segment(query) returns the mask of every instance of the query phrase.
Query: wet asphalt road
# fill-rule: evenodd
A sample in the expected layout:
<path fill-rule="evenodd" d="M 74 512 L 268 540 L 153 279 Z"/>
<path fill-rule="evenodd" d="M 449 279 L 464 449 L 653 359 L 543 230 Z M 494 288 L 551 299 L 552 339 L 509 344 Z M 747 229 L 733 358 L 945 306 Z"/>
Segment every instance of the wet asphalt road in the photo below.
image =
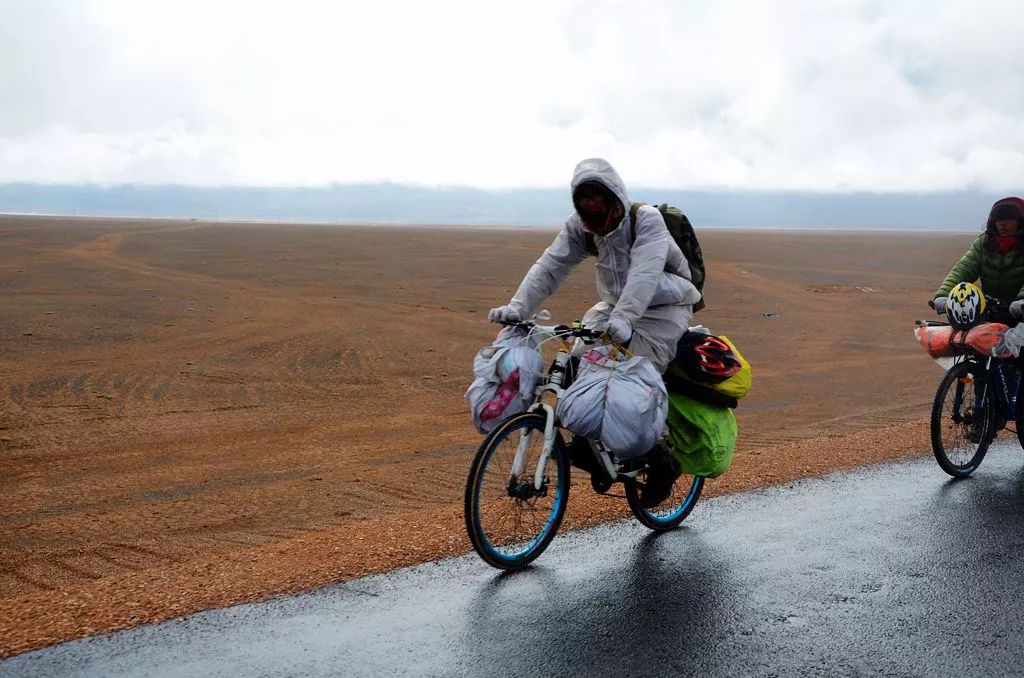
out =
<path fill-rule="evenodd" d="M 802 675 L 971 676 L 1024 674 L 1024 454 L 1015 443 L 995 446 L 978 472 L 966 481 L 949 481 L 930 457 L 701 502 L 683 530 L 656 536 L 632 521 L 558 537 L 533 568 L 504 576 L 471 556 L 336 585 L 298 597 L 204 613 L 168 623 L 65 644 L 0 662 L 0 676 L 435 676 L 674 675 L 743 676 Z"/>

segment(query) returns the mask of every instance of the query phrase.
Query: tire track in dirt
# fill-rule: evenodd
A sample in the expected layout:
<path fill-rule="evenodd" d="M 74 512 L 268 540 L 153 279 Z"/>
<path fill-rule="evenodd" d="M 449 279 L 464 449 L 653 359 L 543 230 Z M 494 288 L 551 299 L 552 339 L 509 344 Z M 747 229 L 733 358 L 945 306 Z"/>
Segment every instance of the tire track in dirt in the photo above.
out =
<path fill-rule="evenodd" d="M 148 280 L 150 285 L 157 280 L 206 294 L 227 295 L 231 298 L 245 297 L 244 313 L 254 321 L 251 328 L 242 324 L 190 333 L 185 336 L 158 338 L 148 344 L 148 355 L 164 353 L 170 355 L 199 351 L 207 353 L 214 349 L 223 354 L 242 351 L 254 345 L 301 339 L 310 324 L 301 320 L 311 314 L 303 311 L 304 302 L 268 286 L 246 281 L 242 282 L 164 268 L 121 255 L 118 250 L 127 238 L 152 236 L 202 228 L 202 223 L 120 231 L 105 235 L 65 250 L 67 255 L 85 260 L 95 266 L 127 272 Z M 122 369 L 94 369 L 87 372 L 62 375 L 59 379 L 75 383 L 71 395 L 78 396 L 90 406 L 95 399 L 110 400 L 120 404 L 117 414 L 139 410 L 137 404 L 163 400 L 172 384 L 181 385 L 186 380 L 159 373 L 163 365 L 152 363 L 150 358 L 126 350 L 118 362 Z M 45 406 L 46 396 L 56 394 L 40 390 L 37 384 L 28 385 L 15 384 L 8 388 L 7 398 L 16 410 L 26 413 Z M 110 345 L 93 351 L 85 350 L 79 353 L 84 362 L 100 363 L 110 352 Z M 242 401 L 259 403 L 264 400 L 261 388 L 247 388 L 251 393 Z M 282 373 L 295 376 L 296 372 L 279 368 L 267 371 L 267 379 L 274 380 Z M 200 378 L 213 381 L 230 378 L 214 374 L 201 374 Z M 182 370 L 178 377 L 188 376 L 189 370 Z M 160 380 L 164 383 L 159 389 L 154 384 Z M 98 360 L 87 361 L 92 353 Z M 238 376 L 238 384 L 245 381 Z"/>
<path fill-rule="evenodd" d="M 225 373 L 215 365 L 197 370 L 191 365 L 175 374 L 166 374 L 166 365 L 152 360 L 153 355 L 186 353 L 194 349 L 209 357 L 212 347 L 222 353 L 244 351 L 253 346 L 293 340 L 307 329 L 302 302 L 258 283 L 233 281 L 167 269 L 124 256 L 118 251 L 126 239 L 197 228 L 191 225 L 110 233 L 68 249 L 66 255 L 83 260 L 94 267 L 131 273 L 145 286 L 169 285 L 193 292 L 184 312 L 193 314 L 203 296 L 227 296 L 249 323 L 190 332 L 187 336 L 155 339 L 142 353 L 131 351 L 133 342 L 128 342 L 123 351 L 114 346 L 121 359 L 110 361 L 111 345 L 79 350 L 76 363 L 95 365 L 86 370 L 10 386 L 4 409 L 21 410 L 20 429 L 61 425 L 66 417 L 54 417 L 55 408 L 85 408 L 103 413 L 102 419 L 153 414 L 153 405 L 164 402 L 172 392 L 181 401 L 200 402 L 211 384 L 219 387 L 222 401 L 233 404 L 227 407 L 215 406 L 194 410 L 198 415 L 211 411 L 240 410 L 264 406 L 275 395 L 264 390 L 262 384 L 254 388 L 240 373 Z M 45 564 L 23 554 L 17 557 L 23 564 L 44 572 L 43 578 L 26 578 L 22 570 L 5 570 L 0 576 L 0 590 L 11 593 L 13 579 L 32 587 L 49 580 L 52 586 L 74 584 L 117 569 L 116 563 L 122 562 L 130 569 L 146 569 L 174 559 L 166 554 L 153 553 L 130 562 L 108 551 L 83 551 L 73 548 L 48 552 Z M 262 367 L 264 381 L 274 382 L 282 371 L 289 371 L 283 357 Z M 301 526 L 283 529 L 271 539 L 289 538 L 305 529 Z M 96 502 L 93 510 L 108 511 L 117 506 L 108 498 Z M 74 505 L 67 510 L 77 515 L 87 508 Z M 7 520 L 24 521 L 11 515 Z"/>
<path fill-rule="evenodd" d="M 188 224 L 155 228 L 128 230 L 102 236 L 94 240 L 68 249 L 68 253 L 97 265 L 180 286 L 208 295 L 227 295 L 226 299 L 244 299 L 240 308 L 244 316 L 260 325 L 249 330 L 234 326 L 227 335 L 220 328 L 193 333 L 190 337 L 160 341 L 155 348 L 163 346 L 172 351 L 182 349 L 181 345 L 209 347 L 213 345 L 225 349 L 250 346 L 257 337 L 268 342 L 267 332 L 272 339 L 301 336 L 312 323 L 302 320 L 308 318 L 311 307 L 306 301 L 281 291 L 277 287 L 247 280 L 243 281 L 161 267 L 120 254 L 119 249 L 127 238 L 149 238 L 163 234 L 194 230 L 209 227 L 205 224 Z M 194 311 L 199 295 L 195 294 L 189 307 Z"/>
<path fill-rule="evenodd" d="M 63 549 L 44 556 L 24 558 L 18 565 L 0 567 L 0 592 L 6 597 L 25 593 L 18 587 L 11 586 L 10 579 L 27 583 L 40 591 L 52 590 L 56 581 L 61 586 L 74 586 L 109 577 L 114 577 L 182 563 L 188 558 L 184 551 L 174 552 L 157 548 L 147 549 L 132 544 L 102 543 L 89 547 Z"/>

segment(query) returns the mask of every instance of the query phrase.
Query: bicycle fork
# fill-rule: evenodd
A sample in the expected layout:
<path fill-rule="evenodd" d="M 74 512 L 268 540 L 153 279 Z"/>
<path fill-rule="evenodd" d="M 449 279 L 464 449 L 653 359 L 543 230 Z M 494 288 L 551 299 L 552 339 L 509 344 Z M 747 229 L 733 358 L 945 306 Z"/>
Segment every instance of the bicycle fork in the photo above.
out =
<path fill-rule="evenodd" d="M 955 386 L 952 413 L 954 422 L 958 424 L 963 423 L 965 417 L 969 417 L 971 422 L 975 425 L 980 421 L 986 421 L 987 410 L 990 394 L 986 388 L 984 380 L 980 383 L 972 377 L 961 377 Z M 964 412 L 964 399 L 965 383 L 972 383 L 974 390 L 974 402 L 969 406 L 968 411 Z M 984 365 L 984 370 L 987 374 L 991 361 L 991 357 Z"/>
<path fill-rule="evenodd" d="M 535 409 L 540 408 L 544 410 L 546 418 L 544 433 L 544 445 L 534 474 L 534 490 L 539 491 L 543 484 L 547 464 L 554 445 L 555 437 L 554 422 L 555 418 L 554 409 L 546 403 L 539 403 Z M 524 470 L 527 452 L 533 431 L 528 428 L 521 436 L 511 470 L 510 481 L 515 484 Z"/>
<path fill-rule="evenodd" d="M 1009 390 L 1005 382 L 1005 377 L 998 365 L 993 365 L 994 358 L 989 357 L 983 365 L 983 373 L 989 377 L 980 383 L 972 378 L 975 389 L 974 396 L 974 402 L 970 409 L 972 424 L 988 421 L 990 407 L 994 412 L 995 417 L 1002 415 L 1002 404 L 999 395 L 998 387 L 1002 386 L 1004 395 L 1009 395 Z M 967 413 L 962 412 L 963 405 L 964 382 L 962 378 L 955 388 L 953 406 L 953 420 L 959 424 Z M 996 431 L 1000 427 L 996 421 Z"/>

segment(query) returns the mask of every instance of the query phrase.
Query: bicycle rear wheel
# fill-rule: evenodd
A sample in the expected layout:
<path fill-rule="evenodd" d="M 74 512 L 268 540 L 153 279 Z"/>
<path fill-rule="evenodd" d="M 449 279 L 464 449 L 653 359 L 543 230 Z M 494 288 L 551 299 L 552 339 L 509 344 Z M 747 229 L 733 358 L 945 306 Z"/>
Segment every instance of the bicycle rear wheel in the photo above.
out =
<path fill-rule="evenodd" d="M 641 471 L 636 478 L 625 483 L 625 488 L 628 505 L 637 520 L 650 529 L 657 531 L 671 530 L 679 526 L 691 512 L 699 499 L 705 480 L 701 477 L 683 474 L 676 479 L 670 495 L 660 504 L 648 509 L 641 505 L 641 490 L 646 478 L 647 471 Z"/>
<path fill-rule="evenodd" d="M 931 414 L 931 440 L 934 455 L 941 469 L 951 476 L 959 478 L 966 477 L 975 471 L 982 461 L 993 439 L 995 423 L 995 406 L 988 376 L 983 366 L 973 360 L 955 364 L 942 379 L 937 390 Z"/>
<path fill-rule="evenodd" d="M 561 436 L 556 433 L 555 443 L 547 464 L 542 485 L 539 491 L 534 485 L 535 472 L 544 443 L 545 416 L 535 413 L 525 413 L 509 419 L 484 440 L 475 457 L 467 480 L 464 509 L 467 531 L 474 548 L 483 560 L 494 567 L 507 570 L 522 568 L 539 556 L 548 546 L 556 533 L 564 514 L 569 491 L 570 467 Z M 524 471 L 516 478 L 512 478 L 512 469 L 517 450 L 523 437 L 527 437 Z"/>

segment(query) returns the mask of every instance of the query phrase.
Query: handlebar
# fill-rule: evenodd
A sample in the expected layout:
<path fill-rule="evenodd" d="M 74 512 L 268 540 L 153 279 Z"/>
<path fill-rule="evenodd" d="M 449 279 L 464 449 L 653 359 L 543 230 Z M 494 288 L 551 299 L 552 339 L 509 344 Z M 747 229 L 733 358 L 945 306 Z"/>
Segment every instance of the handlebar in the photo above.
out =
<path fill-rule="evenodd" d="M 985 297 L 986 303 L 985 315 L 1001 314 L 1008 313 L 1010 304 L 986 295 Z"/>
<path fill-rule="evenodd" d="M 587 342 L 597 340 L 605 336 L 603 331 L 599 332 L 585 327 L 581 325 L 577 327 L 572 327 L 562 324 L 551 326 L 547 326 L 541 325 L 533 321 L 503 321 L 498 323 L 507 327 L 512 327 L 527 330 L 537 329 L 548 334 L 558 337 L 563 338 L 571 337 L 580 338 Z"/>

